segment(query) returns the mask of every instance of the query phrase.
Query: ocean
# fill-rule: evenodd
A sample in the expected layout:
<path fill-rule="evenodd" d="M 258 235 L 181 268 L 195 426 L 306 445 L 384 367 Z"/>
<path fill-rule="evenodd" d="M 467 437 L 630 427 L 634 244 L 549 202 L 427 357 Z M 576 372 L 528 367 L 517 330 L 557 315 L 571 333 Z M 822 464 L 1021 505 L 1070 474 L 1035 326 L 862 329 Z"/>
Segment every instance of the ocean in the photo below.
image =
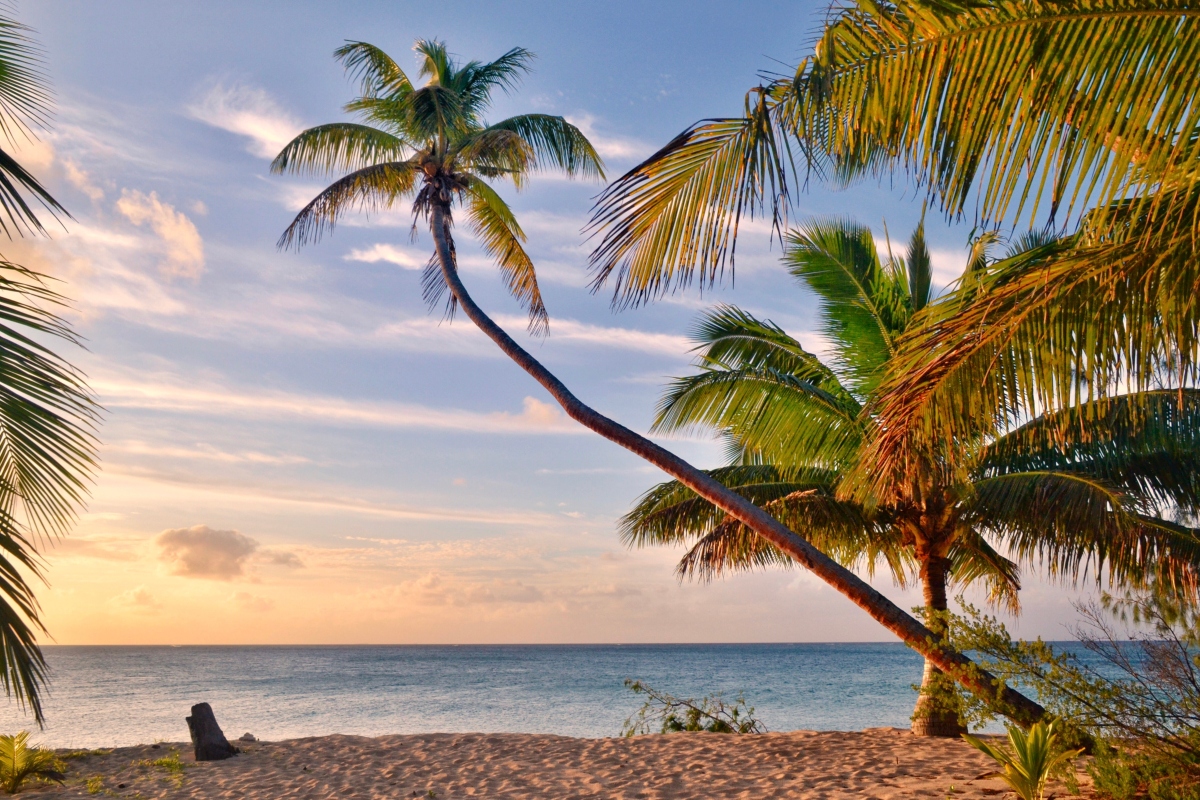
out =
<path fill-rule="evenodd" d="M 341 733 L 365 735 L 430 732 L 535 732 L 587 737 L 618 736 L 625 720 L 641 706 L 641 700 L 622 685 L 630 677 L 677 696 L 693 697 L 722 692 L 728 701 L 742 694 L 769 730 L 853 730 L 882 726 L 907 727 L 922 669 L 921 658 L 899 643 L 841 644 L 416 646 L 51 646 L 44 648 L 53 673 L 45 729 L 35 737 L 47 746 L 83 748 L 188 740 L 185 718 L 194 702 L 209 702 L 229 739 L 248 733 L 270 740 Z M 12 702 L 0 706 L 0 733 L 34 726 Z"/>

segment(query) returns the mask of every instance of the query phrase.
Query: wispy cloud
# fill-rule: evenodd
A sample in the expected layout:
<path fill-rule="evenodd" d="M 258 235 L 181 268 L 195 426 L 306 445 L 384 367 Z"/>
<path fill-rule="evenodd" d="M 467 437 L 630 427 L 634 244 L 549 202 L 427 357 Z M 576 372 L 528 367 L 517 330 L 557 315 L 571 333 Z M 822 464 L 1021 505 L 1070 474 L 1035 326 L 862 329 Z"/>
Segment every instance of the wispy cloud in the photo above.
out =
<path fill-rule="evenodd" d="M 385 262 L 394 264 L 408 270 L 422 270 L 428 261 L 428 256 L 418 256 L 406 249 L 401 249 L 389 244 L 378 243 L 369 248 L 359 249 L 353 249 L 345 256 L 343 260 L 371 263 Z"/>
<path fill-rule="evenodd" d="M 607 134 L 599 130 L 598 119 L 590 114 L 569 115 L 565 118 L 584 133 L 603 159 L 624 162 L 640 161 L 654 152 L 656 147 L 635 138 Z"/>
<path fill-rule="evenodd" d="M 249 138 L 248 150 L 255 155 L 265 158 L 273 158 L 304 126 L 283 109 L 278 102 L 262 89 L 241 84 L 217 84 L 209 89 L 186 109 L 193 118 L 213 126 Z"/>
<path fill-rule="evenodd" d="M 485 413 L 408 404 L 349 400 L 334 397 L 276 392 L 244 391 L 212 384 L 196 385 L 97 378 L 90 382 L 104 405 L 114 408 L 132 408 L 171 412 L 260 419 L 287 417 L 324 424 L 433 429 L 496 434 L 581 434 L 585 430 L 570 420 L 555 406 L 532 397 L 525 397 L 520 413 L 498 412 Z"/>
<path fill-rule="evenodd" d="M 147 223 L 162 241 L 165 259 L 159 267 L 165 276 L 197 279 L 203 273 L 205 263 L 203 243 L 197 228 L 186 215 L 160 200 L 154 191 L 147 195 L 135 190 L 125 190 L 116 205 L 117 210 L 131 222 L 139 226 Z"/>

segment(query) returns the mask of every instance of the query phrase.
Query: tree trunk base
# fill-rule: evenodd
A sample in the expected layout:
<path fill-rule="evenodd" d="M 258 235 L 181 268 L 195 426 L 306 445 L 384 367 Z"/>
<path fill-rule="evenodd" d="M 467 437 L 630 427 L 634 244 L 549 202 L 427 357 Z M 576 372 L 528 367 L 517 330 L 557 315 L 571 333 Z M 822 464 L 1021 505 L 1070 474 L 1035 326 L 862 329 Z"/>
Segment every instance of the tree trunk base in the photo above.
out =
<path fill-rule="evenodd" d="M 192 715 L 186 718 L 193 746 L 196 761 L 211 761 L 227 759 L 240 751 L 228 742 L 217 722 L 209 703 L 199 703 L 191 707 Z"/>

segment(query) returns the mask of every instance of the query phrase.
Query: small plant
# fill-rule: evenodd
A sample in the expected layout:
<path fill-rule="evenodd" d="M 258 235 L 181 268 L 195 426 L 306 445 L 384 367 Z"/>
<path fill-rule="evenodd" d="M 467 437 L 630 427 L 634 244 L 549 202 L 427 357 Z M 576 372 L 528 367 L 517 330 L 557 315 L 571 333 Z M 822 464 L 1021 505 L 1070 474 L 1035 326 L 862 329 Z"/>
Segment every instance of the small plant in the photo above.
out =
<path fill-rule="evenodd" d="M 88 793 L 93 795 L 102 793 L 104 791 L 103 776 L 97 775 L 87 779 L 86 786 Z"/>
<path fill-rule="evenodd" d="M 622 729 L 622 735 L 626 737 L 651 733 L 656 726 L 661 733 L 685 731 L 701 731 L 741 734 L 766 732 L 765 726 L 753 716 L 754 708 L 748 707 L 743 695 L 733 704 L 726 703 L 720 695 L 709 695 L 699 700 L 678 698 L 656 690 L 638 681 L 626 679 L 625 686 L 636 694 L 646 694 L 647 700 L 639 711 L 627 719 Z"/>
<path fill-rule="evenodd" d="M 84 749 L 71 751 L 61 754 L 61 758 L 65 760 L 71 760 L 85 758 L 93 756 L 103 756 L 111 754 L 112 749 L 97 749 L 89 750 Z"/>
<path fill-rule="evenodd" d="M 17 794 L 25 780 L 32 778 L 57 781 L 62 784 L 65 777 L 61 771 L 65 768 L 52 751 L 29 744 L 30 733 L 26 730 L 14 735 L 0 735 L 0 784 L 8 793 Z"/>
<path fill-rule="evenodd" d="M 134 766 L 157 768 L 164 770 L 177 786 L 181 786 L 185 777 L 184 772 L 190 765 L 183 762 L 180 758 L 178 751 L 172 750 L 168 755 L 152 760 L 147 759 L 135 762 Z"/>
<path fill-rule="evenodd" d="M 1003 768 L 998 774 L 1022 800 L 1042 800 L 1046 786 L 1049 780 L 1065 771 L 1072 759 L 1080 755 L 1084 750 L 1064 750 L 1059 747 L 1059 737 L 1055 730 L 1055 723 L 1040 722 L 1033 725 L 1027 733 L 1016 726 L 1008 726 L 1008 735 L 1012 748 L 1011 753 L 968 734 L 963 734 L 963 739 L 993 759 Z"/>

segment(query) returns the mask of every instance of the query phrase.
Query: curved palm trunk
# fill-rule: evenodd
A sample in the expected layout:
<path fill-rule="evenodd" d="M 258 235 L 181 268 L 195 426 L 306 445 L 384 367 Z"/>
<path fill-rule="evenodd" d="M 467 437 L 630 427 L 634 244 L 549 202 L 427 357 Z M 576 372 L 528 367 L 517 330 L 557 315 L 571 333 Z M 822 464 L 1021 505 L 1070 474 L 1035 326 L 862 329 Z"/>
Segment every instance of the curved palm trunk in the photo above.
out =
<path fill-rule="evenodd" d="M 920 693 L 914 711 L 911 729 L 913 733 L 920 736 L 957 737 L 966 731 L 954 706 L 941 697 L 949 687 L 945 686 L 945 674 L 934 661 L 926 657 Z M 928 621 L 939 619 L 939 615 L 948 610 L 946 587 L 948 567 L 947 559 L 930 553 L 921 560 L 920 575 Z M 933 635 L 940 641 L 943 633 L 941 624 L 934 622 L 932 629 Z"/>
<path fill-rule="evenodd" d="M 995 698 L 995 679 L 958 652 L 942 647 L 936 635 L 849 570 L 843 567 L 761 509 L 670 452 L 583 404 L 551 373 L 494 323 L 473 301 L 457 275 L 449 243 L 449 203 L 434 201 L 430 209 L 431 230 L 447 287 L 470 320 L 556 399 L 566 413 L 580 424 L 642 457 L 764 537 L 855 603 L 896 636 L 974 692 Z M 1001 697 L 1012 719 L 1028 726 L 1045 715 L 1042 706 L 1006 686 Z"/>

